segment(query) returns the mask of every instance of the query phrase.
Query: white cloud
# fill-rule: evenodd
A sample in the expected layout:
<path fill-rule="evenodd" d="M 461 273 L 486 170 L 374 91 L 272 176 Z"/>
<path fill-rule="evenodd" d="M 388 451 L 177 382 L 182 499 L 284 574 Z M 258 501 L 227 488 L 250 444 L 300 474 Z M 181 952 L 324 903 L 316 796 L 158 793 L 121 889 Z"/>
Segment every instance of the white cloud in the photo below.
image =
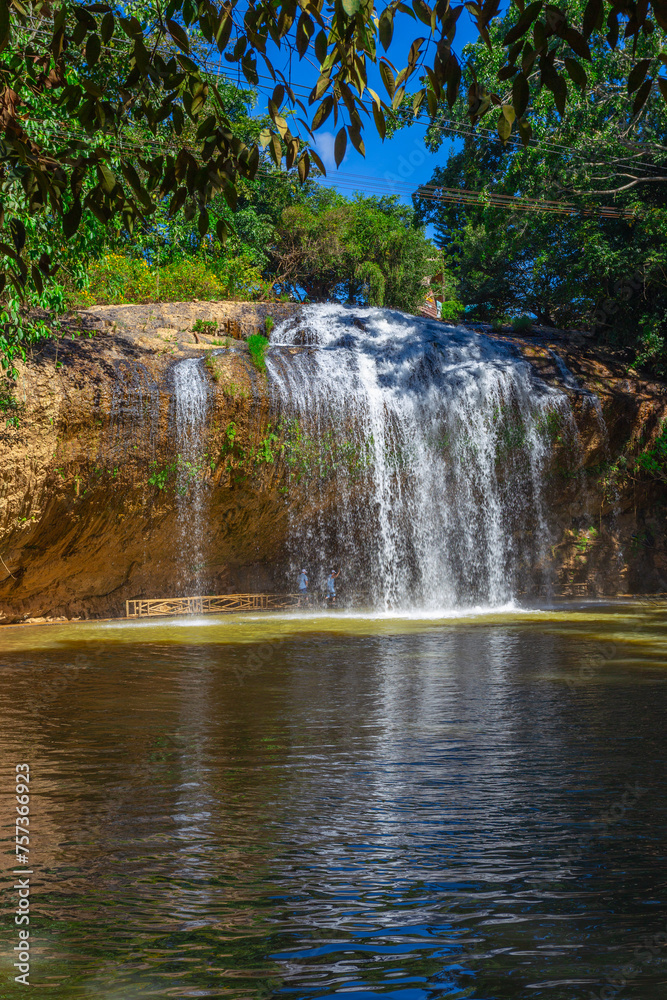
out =
<path fill-rule="evenodd" d="M 323 163 L 327 171 L 336 169 L 334 154 L 335 137 L 333 133 L 324 131 L 315 133 L 315 148 Z M 349 150 L 343 160 L 341 166 L 346 162 Z"/>

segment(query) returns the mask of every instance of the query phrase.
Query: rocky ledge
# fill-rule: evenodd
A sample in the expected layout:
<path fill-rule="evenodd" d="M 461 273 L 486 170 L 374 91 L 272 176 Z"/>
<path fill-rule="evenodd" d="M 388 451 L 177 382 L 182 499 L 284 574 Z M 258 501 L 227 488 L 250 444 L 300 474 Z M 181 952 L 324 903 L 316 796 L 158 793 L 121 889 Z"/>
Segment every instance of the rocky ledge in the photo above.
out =
<path fill-rule="evenodd" d="M 18 369 L 16 384 L 0 398 L 0 618 L 6 624 L 36 618 L 117 616 L 123 614 L 127 599 L 192 593 L 195 572 L 210 594 L 264 590 L 279 586 L 291 499 L 266 377 L 252 362 L 244 337 L 298 310 L 292 304 L 199 303 L 99 307 L 69 318 L 59 337 L 45 342 Z M 540 377 L 568 393 L 577 423 L 577 456 L 563 454 L 573 442 L 556 444 L 549 482 L 549 503 L 560 512 L 552 552 L 556 593 L 593 594 L 667 591 L 666 484 L 638 469 L 635 458 L 651 447 L 667 415 L 667 387 L 629 373 L 622 357 L 595 347 L 584 337 L 543 330 L 520 337 L 485 332 L 510 344 L 533 365 Z M 203 354 L 213 404 L 200 468 L 189 470 L 207 484 L 201 544 L 203 567 L 183 566 L 177 560 L 181 468 L 174 446 L 173 363 Z"/>

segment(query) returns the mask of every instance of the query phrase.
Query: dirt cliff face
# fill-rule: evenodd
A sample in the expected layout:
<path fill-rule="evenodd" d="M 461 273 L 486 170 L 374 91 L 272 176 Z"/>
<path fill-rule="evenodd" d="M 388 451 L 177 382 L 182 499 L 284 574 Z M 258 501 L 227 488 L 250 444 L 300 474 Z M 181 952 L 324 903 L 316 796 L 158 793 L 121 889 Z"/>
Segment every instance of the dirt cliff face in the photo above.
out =
<path fill-rule="evenodd" d="M 667 483 L 641 472 L 636 458 L 650 449 L 667 418 L 667 386 L 641 379 L 617 353 L 594 346 L 581 334 L 562 334 L 544 329 L 532 337 L 510 339 L 545 381 L 557 386 L 568 395 L 575 423 L 570 434 L 565 428 L 556 441 L 549 479 L 549 506 L 556 514 L 556 532 L 551 551 L 554 592 L 558 594 L 599 595 L 667 592 Z"/>
<path fill-rule="evenodd" d="M 244 341 L 226 338 L 227 320 L 242 335 L 262 328 L 269 313 L 276 322 L 296 307 L 276 305 L 242 307 L 235 303 L 100 308 L 72 319 L 64 337 L 47 342 L 20 368 L 12 406 L 0 414 L 0 621 L 9 622 L 41 617 L 101 617 L 123 615 L 127 598 L 284 589 L 282 574 L 290 506 L 303 501 L 291 486 L 282 450 L 282 433 L 264 374 L 253 364 Z M 543 334 L 511 340 L 542 377 L 568 392 L 577 425 L 557 437 L 549 480 L 549 504 L 559 512 L 552 553 L 555 592 L 588 594 L 667 591 L 665 485 L 632 471 L 634 456 L 653 441 L 667 413 L 665 388 L 628 375 L 614 358 L 572 339 Z M 175 444 L 173 364 L 204 353 L 209 404 L 204 447 L 196 469 L 187 467 Z M 196 566 L 187 546 L 188 490 L 199 489 L 200 564 Z"/>

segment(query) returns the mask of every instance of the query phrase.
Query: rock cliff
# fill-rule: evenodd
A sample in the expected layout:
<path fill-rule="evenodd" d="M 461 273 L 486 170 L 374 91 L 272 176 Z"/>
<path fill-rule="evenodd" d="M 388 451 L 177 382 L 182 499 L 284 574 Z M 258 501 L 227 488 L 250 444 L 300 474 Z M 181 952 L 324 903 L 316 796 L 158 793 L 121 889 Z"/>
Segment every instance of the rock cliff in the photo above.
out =
<path fill-rule="evenodd" d="M 20 368 L 11 396 L 0 396 L 0 619 L 6 623 L 40 617 L 100 617 L 123 615 L 126 599 L 191 594 L 198 584 L 207 594 L 284 588 L 283 567 L 289 505 L 300 501 L 291 490 L 281 449 L 281 433 L 265 375 L 252 363 L 245 340 L 227 337 L 263 329 L 268 314 L 276 322 L 298 306 L 201 303 L 97 308 L 69 319 L 60 336 L 44 343 Z M 555 593 L 606 594 L 667 591 L 667 567 L 665 485 L 635 470 L 634 457 L 652 444 L 667 414 L 667 389 L 629 374 L 621 361 L 582 338 L 543 330 L 522 338 L 497 335 L 523 354 L 541 377 L 567 391 L 576 420 L 575 432 L 557 440 L 549 476 L 549 503 L 559 514 L 552 552 Z M 192 473 L 202 485 L 201 567 L 178 557 L 184 517 L 178 496 L 189 486 L 174 441 L 173 367 L 176 360 L 204 354 L 211 403 L 202 460 Z"/>

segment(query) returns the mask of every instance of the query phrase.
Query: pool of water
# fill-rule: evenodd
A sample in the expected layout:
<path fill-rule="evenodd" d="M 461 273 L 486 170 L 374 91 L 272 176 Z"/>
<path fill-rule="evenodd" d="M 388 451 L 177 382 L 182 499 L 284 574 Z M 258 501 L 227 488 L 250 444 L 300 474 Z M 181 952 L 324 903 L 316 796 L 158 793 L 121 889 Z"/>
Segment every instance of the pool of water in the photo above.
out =
<path fill-rule="evenodd" d="M 667 628 L 664 604 L 592 602 L 537 609 L 422 616 L 276 615 L 14 627 L 0 630 L 0 765 L 4 908 L 0 931 L 0 999 L 25 996 L 25 987 L 14 983 L 14 776 L 16 763 L 30 764 L 31 983 L 55 998 L 225 997 L 236 1000 L 352 997 L 589 1000 L 615 997 L 663 1000 L 667 993 L 667 726 Z"/>

